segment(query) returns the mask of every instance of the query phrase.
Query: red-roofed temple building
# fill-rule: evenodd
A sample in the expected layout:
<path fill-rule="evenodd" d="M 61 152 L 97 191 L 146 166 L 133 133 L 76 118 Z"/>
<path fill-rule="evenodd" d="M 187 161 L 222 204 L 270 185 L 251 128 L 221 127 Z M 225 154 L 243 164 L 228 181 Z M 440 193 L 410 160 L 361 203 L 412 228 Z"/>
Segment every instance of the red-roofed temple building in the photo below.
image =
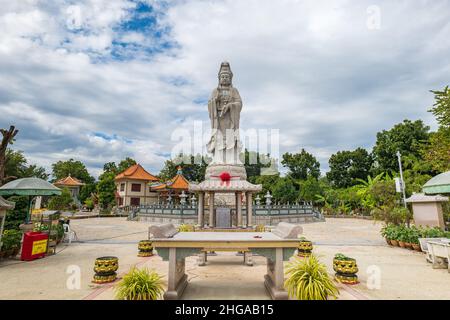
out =
<path fill-rule="evenodd" d="M 134 206 L 155 204 L 158 203 L 158 193 L 152 190 L 148 183 L 159 182 L 159 179 L 145 170 L 140 164 L 136 164 L 122 172 L 115 177 L 116 188 L 116 202 L 119 207 L 124 206 Z"/>

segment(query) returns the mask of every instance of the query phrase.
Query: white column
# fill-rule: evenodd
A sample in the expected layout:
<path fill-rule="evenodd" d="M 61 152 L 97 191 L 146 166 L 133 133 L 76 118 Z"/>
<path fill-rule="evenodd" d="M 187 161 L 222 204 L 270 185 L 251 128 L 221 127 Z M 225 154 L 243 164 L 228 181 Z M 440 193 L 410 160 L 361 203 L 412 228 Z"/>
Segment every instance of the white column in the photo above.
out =
<path fill-rule="evenodd" d="M 199 193 L 198 206 L 198 224 L 200 225 L 200 229 L 204 227 L 204 193 L 202 192 Z"/>
<path fill-rule="evenodd" d="M 242 209 L 241 192 L 236 192 L 236 204 L 237 222 L 237 227 L 241 227 L 243 226 L 242 219 Z"/>
<path fill-rule="evenodd" d="M 214 192 L 210 192 L 209 195 L 209 227 L 214 227 Z"/>
<path fill-rule="evenodd" d="M 252 226 L 252 194 L 251 192 L 247 192 L 246 195 L 246 201 L 247 219 L 247 226 L 250 227 Z"/>

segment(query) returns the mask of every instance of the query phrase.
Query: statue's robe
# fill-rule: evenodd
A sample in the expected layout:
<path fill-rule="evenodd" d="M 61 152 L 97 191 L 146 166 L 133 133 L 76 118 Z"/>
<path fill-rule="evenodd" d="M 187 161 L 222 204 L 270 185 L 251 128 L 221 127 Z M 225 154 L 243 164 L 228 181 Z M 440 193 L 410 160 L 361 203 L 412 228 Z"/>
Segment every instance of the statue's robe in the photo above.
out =
<path fill-rule="evenodd" d="M 215 154 L 215 152 L 235 148 L 237 152 L 241 148 L 239 136 L 239 126 L 240 114 L 242 107 L 242 101 L 240 96 L 238 90 L 231 86 L 228 90 L 230 91 L 230 97 L 229 110 L 221 117 L 219 117 L 220 113 L 219 108 L 222 107 L 220 100 L 220 89 L 217 88 L 213 90 L 211 97 L 208 102 L 208 108 L 212 131 L 210 140 L 207 145 L 208 152 Z M 230 132 L 226 132 L 227 129 L 233 129 L 233 133 L 230 137 Z"/>

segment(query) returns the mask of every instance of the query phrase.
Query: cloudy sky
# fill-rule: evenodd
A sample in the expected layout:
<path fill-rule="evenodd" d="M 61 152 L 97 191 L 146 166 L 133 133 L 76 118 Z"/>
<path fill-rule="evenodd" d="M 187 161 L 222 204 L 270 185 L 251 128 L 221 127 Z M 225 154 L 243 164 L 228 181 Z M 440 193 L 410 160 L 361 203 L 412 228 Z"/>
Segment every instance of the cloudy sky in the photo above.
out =
<path fill-rule="evenodd" d="M 23 150 L 30 161 L 48 168 L 56 160 L 73 158 L 84 161 L 93 175 L 97 175 L 105 162 L 118 161 L 127 156 L 133 157 L 153 173 L 157 174 L 177 143 L 175 129 L 191 129 L 195 121 L 203 121 L 205 128 L 209 126 L 206 104 L 211 91 L 217 84 L 217 72 L 221 61 L 230 61 L 234 75 L 233 83 L 239 90 L 244 104 L 241 117 L 242 129 L 280 129 L 280 152 L 294 152 L 304 148 L 320 159 L 322 171 L 326 171 L 329 156 L 338 150 L 349 150 L 360 146 L 371 149 L 377 132 L 405 119 L 423 119 L 433 130 L 437 125 L 427 110 L 434 100 L 429 89 L 440 89 L 449 84 L 450 66 L 450 1 L 438 0 L 360 1 L 228 0 L 220 1 L 86 0 L 78 1 L 0 0 L 0 127 L 17 126 L 20 131 L 13 148 Z"/>

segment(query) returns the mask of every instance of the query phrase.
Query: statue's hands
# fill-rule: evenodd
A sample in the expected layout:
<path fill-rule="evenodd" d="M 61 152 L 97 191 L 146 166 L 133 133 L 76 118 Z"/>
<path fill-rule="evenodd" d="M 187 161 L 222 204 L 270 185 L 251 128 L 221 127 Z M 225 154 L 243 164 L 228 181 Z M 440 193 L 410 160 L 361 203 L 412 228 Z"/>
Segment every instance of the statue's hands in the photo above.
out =
<path fill-rule="evenodd" d="M 222 116 L 227 113 L 230 107 L 230 104 L 229 103 L 225 105 L 224 106 L 220 115 Z"/>

